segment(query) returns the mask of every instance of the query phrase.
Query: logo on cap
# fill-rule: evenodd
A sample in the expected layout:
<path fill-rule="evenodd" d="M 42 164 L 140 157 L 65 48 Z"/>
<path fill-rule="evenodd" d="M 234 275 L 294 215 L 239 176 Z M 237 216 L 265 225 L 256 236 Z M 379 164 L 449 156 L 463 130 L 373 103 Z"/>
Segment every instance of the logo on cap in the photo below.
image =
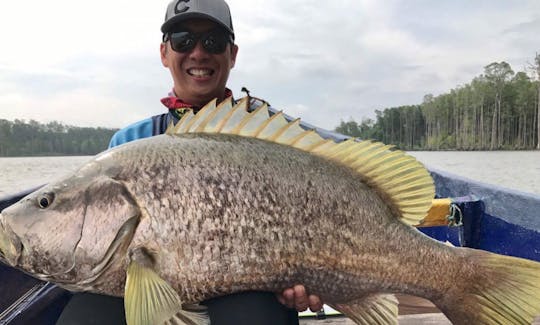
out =
<path fill-rule="evenodd" d="M 185 3 L 187 3 L 191 0 L 179 0 L 176 5 L 175 8 L 175 14 L 183 13 L 184 12 L 188 11 L 190 7 L 186 5 L 188 4 Z"/>

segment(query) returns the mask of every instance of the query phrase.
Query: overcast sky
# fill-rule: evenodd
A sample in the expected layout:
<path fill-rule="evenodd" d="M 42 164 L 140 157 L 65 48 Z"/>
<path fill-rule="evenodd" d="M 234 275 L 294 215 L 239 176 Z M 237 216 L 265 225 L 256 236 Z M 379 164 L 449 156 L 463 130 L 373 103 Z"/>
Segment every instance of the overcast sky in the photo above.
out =
<path fill-rule="evenodd" d="M 484 66 L 492 62 L 508 61 L 515 71 L 523 71 L 540 49 L 540 1 L 487 0 L 483 1 L 455 0 L 422 1 L 344 0 L 323 1 L 305 0 L 229 0 L 239 51 L 237 63 L 230 76 L 229 85 L 238 98 L 243 85 L 251 90 L 252 95 L 265 98 L 274 106 L 317 126 L 332 129 L 343 119 L 374 117 L 374 110 L 395 106 L 420 103 L 426 93 L 438 95 L 481 74 Z M 70 125 L 120 127 L 166 110 L 159 101 L 172 87 L 169 73 L 161 64 L 159 57 L 160 29 L 168 0 L 47 0 L 27 0 L 23 1 L 3 1 L 0 5 L 0 119 L 33 119 L 43 122 L 56 120 Z"/>

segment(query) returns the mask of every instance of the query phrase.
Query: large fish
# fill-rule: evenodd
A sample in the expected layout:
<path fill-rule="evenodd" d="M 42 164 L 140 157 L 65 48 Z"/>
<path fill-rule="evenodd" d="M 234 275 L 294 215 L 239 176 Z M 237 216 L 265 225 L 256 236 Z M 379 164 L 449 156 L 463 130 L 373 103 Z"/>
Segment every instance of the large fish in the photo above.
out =
<path fill-rule="evenodd" d="M 0 254 L 5 262 L 45 281 L 50 281 L 70 290 L 94 292 L 125 297 L 127 324 L 207 324 L 209 319 L 198 302 L 211 297 L 247 290 L 278 291 L 299 283 L 359 324 L 397 324 L 397 301 L 391 293 L 402 293 L 428 298 L 455 324 L 527 324 L 540 312 L 540 267 L 536 262 L 469 249 L 450 247 L 424 236 L 408 224 L 421 222 L 430 206 L 434 193 L 433 182 L 427 170 L 412 157 L 378 143 L 350 140 L 337 144 L 299 126 L 298 121 L 287 123 L 280 112 L 270 117 L 266 105 L 248 114 L 245 100 L 233 107 L 229 99 L 218 106 L 213 101 L 196 115 L 189 113 L 164 135 L 132 142 L 102 153 L 69 177 L 40 189 L 4 211 L 0 217 Z"/>

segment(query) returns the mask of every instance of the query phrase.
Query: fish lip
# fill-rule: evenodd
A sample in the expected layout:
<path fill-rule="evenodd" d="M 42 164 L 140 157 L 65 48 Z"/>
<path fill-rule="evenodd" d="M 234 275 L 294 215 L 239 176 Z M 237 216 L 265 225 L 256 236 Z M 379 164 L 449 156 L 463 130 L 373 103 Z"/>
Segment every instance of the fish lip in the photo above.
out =
<path fill-rule="evenodd" d="M 22 253 L 23 247 L 22 243 L 18 237 L 9 227 L 5 225 L 4 217 L 0 213 L 0 260 L 5 261 L 9 265 L 14 267 L 17 266 Z"/>

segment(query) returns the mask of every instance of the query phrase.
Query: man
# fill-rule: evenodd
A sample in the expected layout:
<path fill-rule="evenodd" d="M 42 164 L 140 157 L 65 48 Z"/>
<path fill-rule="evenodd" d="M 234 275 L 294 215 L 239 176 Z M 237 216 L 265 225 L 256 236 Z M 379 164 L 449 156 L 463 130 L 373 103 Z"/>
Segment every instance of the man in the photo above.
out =
<path fill-rule="evenodd" d="M 170 70 L 174 86 L 168 97 L 162 99 L 162 103 L 169 109 L 168 113 L 154 116 L 131 125 L 117 132 L 111 139 L 110 148 L 127 142 L 163 133 L 170 122 L 176 123 L 186 110 L 193 110 L 195 113 L 207 103 L 217 97 L 218 102 L 233 95 L 226 85 L 230 71 L 235 65 L 238 47 L 234 42 L 234 32 L 229 7 L 223 0 L 173 0 L 168 6 L 164 23 L 161 28 L 163 39 L 160 48 L 162 65 Z M 316 296 L 307 294 L 303 285 L 297 285 L 278 294 L 259 292 L 240 293 L 203 302 L 208 308 L 212 324 L 298 324 L 297 311 L 303 311 L 309 307 L 313 312 L 322 309 L 322 301 Z M 122 299 L 89 294 L 75 295 L 60 318 L 58 324 L 114 324 L 123 321 Z M 103 307 L 108 309 L 106 317 L 101 317 Z"/>

